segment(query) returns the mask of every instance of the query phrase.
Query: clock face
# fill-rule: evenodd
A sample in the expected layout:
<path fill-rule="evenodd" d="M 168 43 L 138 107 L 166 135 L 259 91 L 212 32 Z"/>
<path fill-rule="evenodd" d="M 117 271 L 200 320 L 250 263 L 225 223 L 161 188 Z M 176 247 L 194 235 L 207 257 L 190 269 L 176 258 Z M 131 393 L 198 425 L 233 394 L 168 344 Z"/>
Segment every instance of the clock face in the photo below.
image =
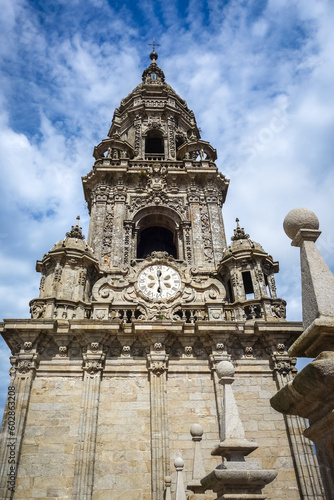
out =
<path fill-rule="evenodd" d="M 139 274 L 138 281 L 138 288 L 147 298 L 154 299 L 169 299 L 175 296 L 181 288 L 181 279 L 179 274 L 176 270 L 169 266 L 163 265 L 153 265 L 148 267 L 147 267 Z"/>

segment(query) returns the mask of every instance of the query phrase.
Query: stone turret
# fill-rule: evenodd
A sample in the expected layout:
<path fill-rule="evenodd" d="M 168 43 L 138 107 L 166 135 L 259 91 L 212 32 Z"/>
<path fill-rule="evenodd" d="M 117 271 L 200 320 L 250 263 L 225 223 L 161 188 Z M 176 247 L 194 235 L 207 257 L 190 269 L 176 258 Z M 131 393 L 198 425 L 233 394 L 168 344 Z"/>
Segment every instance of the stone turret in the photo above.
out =
<path fill-rule="evenodd" d="M 279 268 L 278 262 L 273 261 L 272 256 L 265 252 L 261 245 L 250 239 L 250 237 L 239 224 L 239 219 L 236 218 L 237 226 L 231 239 L 232 243 L 225 249 L 223 256 L 218 269 L 218 275 L 226 286 L 228 301 L 231 305 L 230 309 L 232 318 L 237 320 L 252 319 L 267 319 L 272 318 L 281 319 L 285 319 L 285 311 L 286 301 L 277 298 L 274 274 L 278 272 Z"/>
<path fill-rule="evenodd" d="M 72 226 L 71 231 L 67 232 L 65 238 L 54 245 L 48 253 L 44 255 L 42 261 L 37 261 L 36 270 L 42 274 L 40 285 L 40 294 L 39 299 L 34 299 L 30 303 L 32 318 L 77 318 L 82 319 L 89 314 L 88 303 L 91 297 L 91 291 L 98 274 L 98 266 L 92 250 L 85 241 L 85 237 L 79 224 L 80 217 L 78 215 L 76 225 Z"/>

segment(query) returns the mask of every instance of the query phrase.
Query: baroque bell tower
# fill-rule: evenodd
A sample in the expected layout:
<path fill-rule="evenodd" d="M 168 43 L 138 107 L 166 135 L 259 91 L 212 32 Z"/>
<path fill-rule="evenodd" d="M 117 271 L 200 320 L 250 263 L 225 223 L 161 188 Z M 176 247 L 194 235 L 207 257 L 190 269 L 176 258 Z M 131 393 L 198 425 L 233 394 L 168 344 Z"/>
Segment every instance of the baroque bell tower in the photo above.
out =
<path fill-rule="evenodd" d="M 154 47 L 140 84 L 116 108 L 107 138 L 94 148 L 95 164 L 82 182 L 91 220 L 87 243 L 78 222 L 36 265 L 41 275 L 40 296 L 30 302 L 31 320 L 4 320 L 0 330 L 11 351 L 11 387 L 15 394 L 15 452 L 14 489 L 8 488 L 10 405 L 6 407 L 1 434 L 1 498 L 20 500 L 30 498 L 90 500 L 163 500 L 180 493 L 179 475 L 183 465 L 189 500 L 235 499 L 322 499 L 322 487 L 311 442 L 301 435 L 306 423 L 298 417 L 278 415 L 270 406 L 269 398 L 295 375 L 295 362 L 286 351 L 302 331 L 301 324 L 285 321 L 285 301 L 277 297 L 274 274 L 278 272 L 278 263 L 237 224 L 230 244 L 226 240 L 222 213 L 229 182 L 216 167 L 217 150 L 201 138 L 194 114 L 166 81 Z M 220 479 L 215 471 L 229 468 L 241 476 L 237 486 Z M 177 477 L 172 466 L 176 457 Z"/>

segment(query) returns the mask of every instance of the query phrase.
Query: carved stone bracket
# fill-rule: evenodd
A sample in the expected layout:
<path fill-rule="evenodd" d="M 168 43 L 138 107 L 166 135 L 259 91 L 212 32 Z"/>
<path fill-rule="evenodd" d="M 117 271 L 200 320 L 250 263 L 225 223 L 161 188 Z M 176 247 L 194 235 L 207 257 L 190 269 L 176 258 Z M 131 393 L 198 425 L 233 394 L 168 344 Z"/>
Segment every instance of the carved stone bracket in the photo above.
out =
<path fill-rule="evenodd" d="M 83 371 L 87 373 L 88 375 L 93 376 L 94 376 L 100 372 L 103 372 L 104 367 L 104 363 L 106 356 L 105 354 L 101 352 L 92 351 L 89 353 L 84 353 L 83 356 Z"/>

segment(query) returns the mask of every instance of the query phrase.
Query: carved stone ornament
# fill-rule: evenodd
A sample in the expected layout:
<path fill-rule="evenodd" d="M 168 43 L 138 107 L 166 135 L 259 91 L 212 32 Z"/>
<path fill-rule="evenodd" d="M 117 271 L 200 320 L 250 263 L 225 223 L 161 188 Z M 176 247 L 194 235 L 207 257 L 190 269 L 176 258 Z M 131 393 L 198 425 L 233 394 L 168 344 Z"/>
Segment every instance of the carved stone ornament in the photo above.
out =
<path fill-rule="evenodd" d="M 93 361 L 86 361 L 85 365 L 82 369 L 91 375 L 93 375 L 100 371 L 104 370 L 100 361 L 91 360 Z"/>
<path fill-rule="evenodd" d="M 276 371 L 277 371 L 283 375 L 286 375 L 291 372 L 293 373 L 297 373 L 297 369 L 295 367 L 296 362 L 296 358 L 291 358 L 293 359 L 285 360 L 275 360 L 274 369 Z"/>
<path fill-rule="evenodd" d="M 221 343 L 217 343 L 216 346 L 216 351 L 219 352 L 223 352 L 224 348 L 224 344 L 220 342 Z"/>
<path fill-rule="evenodd" d="M 45 311 L 45 305 L 39 304 L 33 304 L 30 310 L 32 319 L 39 319 L 44 317 Z"/>
<path fill-rule="evenodd" d="M 67 347 L 65 346 L 60 346 L 59 349 L 59 353 L 60 357 L 66 357 L 67 355 Z"/>
<path fill-rule="evenodd" d="M 99 345 L 99 343 L 97 342 L 92 342 L 91 345 L 91 349 L 92 351 L 96 351 L 98 349 Z"/>
<path fill-rule="evenodd" d="M 153 361 L 150 366 L 150 371 L 154 373 L 154 375 L 159 376 L 161 376 L 166 369 L 166 365 L 165 362 L 161 361 Z"/>
<path fill-rule="evenodd" d="M 254 355 L 253 347 L 249 346 L 246 346 L 244 349 L 245 357 L 248 358 L 252 358 Z"/>
<path fill-rule="evenodd" d="M 31 370 L 35 369 L 35 364 L 33 361 L 23 360 L 22 361 L 18 361 L 17 366 L 16 368 L 18 372 L 22 374 L 26 374 Z"/>
<path fill-rule="evenodd" d="M 126 357 L 129 357 L 131 352 L 131 347 L 129 345 L 125 345 L 124 347 L 123 345 L 122 351 L 122 355 Z"/>
<path fill-rule="evenodd" d="M 29 342 L 24 342 L 24 350 L 26 351 L 30 351 L 32 348 L 32 342 L 31 342 L 27 341 Z"/>
<path fill-rule="evenodd" d="M 192 354 L 193 348 L 190 346 L 186 346 L 184 350 L 186 356 L 188 357 L 192 356 Z"/>
<path fill-rule="evenodd" d="M 154 350 L 157 351 L 161 351 L 163 346 L 162 347 L 162 343 L 158 342 L 157 341 L 154 345 Z"/>

